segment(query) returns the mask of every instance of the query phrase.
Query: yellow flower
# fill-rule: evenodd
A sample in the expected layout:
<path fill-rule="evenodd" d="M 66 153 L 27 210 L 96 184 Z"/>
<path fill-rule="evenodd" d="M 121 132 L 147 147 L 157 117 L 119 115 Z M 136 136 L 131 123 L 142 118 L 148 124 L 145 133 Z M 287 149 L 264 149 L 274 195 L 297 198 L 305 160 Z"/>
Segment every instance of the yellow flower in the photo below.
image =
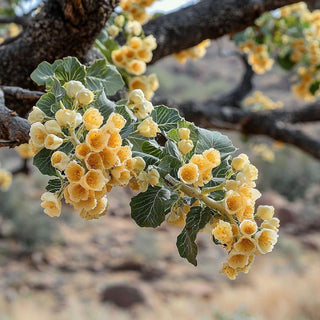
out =
<path fill-rule="evenodd" d="M 124 147 L 119 147 L 119 150 L 117 151 L 117 155 L 121 163 L 125 161 L 126 160 L 131 158 L 132 154 L 131 150 L 129 146 L 122 146 Z"/>
<path fill-rule="evenodd" d="M 143 91 L 140 89 L 133 89 L 128 95 L 129 105 L 130 103 L 137 104 L 141 102 L 145 101 L 145 97 Z"/>
<path fill-rule="evenodd" d="M 178 143 L 178 147 L 180 152 L 184 155 L 185 155 L 190 152 L 193 148 L 194 146 L 192 140 L 180 140 Z"/>
<path fill-rule="evenodd" d="M 67 96 L 69 96 L 71 98 L 75 98 L 78 92 L 83 89 L 85 88 L 83 84 L 79 81 L 72 80 L 67 83 L 66 83 L 65 87 Z"/>
<path fill-rule="evenodd" d="M 220 219 L 218 223 L 212 231 L 212 234 L 216 240 L 223 244 L 228 244 L 233 241 L 233 235 L 232 228 L 230 224 L 231 223 L 226 222 Z"/>
<path fill-rule="evenodd" d="M 223 263 L 223 266 L 221 270 L 220 269 L 220 273 L 223 273 L 227 275 L 230 280 L 235 280 L 238 274 L 238 272 L 233 268 L 226 263 Z"/>
<path fill-rule="evenodd" d="M 108 140 L 107 146 L 112 148 L 116 148 L 121 146 L 122 142 L 122 140 L 121 136 L 118 131 L 114 131 L 110 133 L 110 136 Z"/>
<path fill-rule="evenodd" d="M 248 262 L 249 258 L 249 256 L 245 254 L 234 251 L 232 251 L 229 255 L 228 261 L 227 262 L 229 266 L 235 269 L 237 268 L 241 268 L 246 266 Z"/>
<path fill-rule="evenodd" d="M 91 107 L 84 113 L 83 118 L 83 122 L 87 130 L 95 129 L 100 127 L 102 125 L 103 121 L 103 117 L 97 108 Z"/>
<path fill-rule="evenodd" d="M 143 39 L 143 41 L 144 45 L 148 47 L 150 50 L 154 50 L 157 46 L 157 43 L 155 37 L 153 35 L 149 35 Z"/>
<path fill-rule="evenodd" d="M 122 15 L 117 15 L 119 16 L 115 17 L 114 21 L 115 25 L 119 27 L 120 28 L 122 28 L 124 26 L 125 20 L 124 16 Z"/>
<path fill-rule="evenodd" d="M 240 154 L 240 155 L 234 158 L 231 163 L 233 171 L 240 171 L 244 169 L 249 163 L 249 159 L 248 159 L 247 155 L 244 154 Z"/>
<path fill-rule="evenodd" d="M 89 196 L 89 191 L 85 188 L 79 183 L 70 183 L 67 188 L 68 188 L 68 192 L 70 199 L 74 202 L 78 202 L 82 200 L 87 200 Z"/>
<path fill-rule="evenodd" d="M 34 153 L 33 154 L 32 146 L 28 143 L 24 143 L 26 144 L 22 144 L 16 147 L 15 149 L 22 158 L 27 159 L 33 157 Z"/>
<path fill-rule="evenodd" d="M 262 219 L 264 220 L 268 220 L 272 218 L 274 214 L 274 208 L 273 206 L 261 205 L 260 205 L 257 210 L 256 215 Z"/>
<path fill-rule="evenodd" d="M 203 156 L 210 162 L 213 168 L 219 166 L 221 162 L 220 153 L 219 151 L 213 148 L 209 148 L 211 149 L 206 150 L 203 152 Z"/>
<path fill-rule="evenodd" d="M 140 75 L 144 73 L 145 73 L 146 69 L 146 63 L 140 60 L 134 59 L 128 63 L 127 68 L 126 68 L 129 73 L 136 75 Z"/>
<path fill-rule="evenodd" d="M 110 37 L 114 38 L 119 34 L 120 30 L 116 25 L 112 25 L 108 27 L 107 30 L 107 31 L 110 36 Z"/>
<path fill-rule="evenodd" d="M 152 118 L 153 117 L 149 117 L 144 120 L 138 125 L 137 130 L 138 134 L 139 134 L 145 137 L 155 137 L 160 130 L 159 129 L 157 123 L 154 122 Z"/>
<path fill-rule="evenodd" d="M 104 176 L 101 170 L 91 169 L 81 178 L 80 182 L 82 186 L 86 189 L 96 191 L 101 191 L 104 186 L 107 181 L 108 183 L 108 181 Z"/>
<path fill-rule="evenodd" d="M 52 166 L 56 168 L 61 171 L 65 170 L 68 164 L 70 159 L 69 158 L 65 153 L 60 151 L 57 151 L 53 153 L 51 157 L 51 162 Z"/>
<path fill-rule="evenodd" d="M 107 147 L 100 152 L 100 155 L 105 169 L 109 169 L 119 164 L 120 161 L 119 158 L 113 148 Z"/>
<path fill-rule="evenodd" d="M 85 161 L 86 167 L 89 169 L 104 169 L 104 164 L 101 155 L 98 153 L 91 152 L 86 156 Z"/>
<path fill-rule="evenodd" d="M 112 112 L 114 113 L 111 113 L 104 127 L 104 129 L 111 132 L 115 130 L 119 131 L 125 126 L 126 122 L 125 118 L 120 114 L 116 113 Z"/>
<path fill-rule="evenodd" d="M 243 236 L 235 243 L 233 247 L 234 247 L 235 251 L 248 255 L 254 252 L 256 248 L 256 246 L 255 239 L 250 238 L 252 237 Z"/>
<path fill-rule="evenodd" d="M 39 108 L 35 106 L 34 106 L 32 111 L 30 113 L 28 117 L 28 121 L 32 124 L 36 122 L 43 122 L 45 118 L 45 113 Z"/>
<path fill-rule="evenodd" d="M 0 189 L 3 191 L 7 191 L 9 188 L 11 184 L 12 180 L 12 174 L 6 170 L 0 169 Z"/>
<path fill-rule="evenodd" d="M 63 142 L 63 139 L 53 134 L 48 134 L 45 139 L 45 144 L 44 142 L 45 148 L 46 148 L 50 150 L 55 150 L 61 146 Z"/>
<path fill-rule="evenodd" d="M 61 109 L 56 112 L 55 117 L 58 123 L 61 127 L 65 127 L 68 126 L 76 128 L 78 125 L 82 123 L 82 118 L 81 114 L 73 110 L 63 109 Z"/>
<path fill-rule="evenodd" d="M 43 148 L 44 146 L 45 140 L 47 136 L 47 132 L 43 124 L 39 122 L 38 122 L 31 124 L 30 133 L 30 137 L 34 146 L 38 148 Z"/>
<path fill-rule="evenodd" d="M 246 235 L 250 236 L 256 233 L 258 228 L 256 222 L 254 221 L 248 220 L 246 219 L 242 221 L 239 227 L 240 228 L 240 232 L 244 235 Z"/>
<path fill-rule="evenodd" d="M 80 106 L 81 105 L 87 105 L 91 103 L 93 101 L 94 97 L 94 93 L 88 89 L 84 88 L 85 89 L 82 89 L 77 93 L 76 98 Z"/>
<path fill-rule="evenodd" d="M 101 216 L 105 215 L 108 207 L 108 199 L 105 197 L 103 197 L 97 200 L 97 202 L 96 207 L 90 210 L 86 211 L 87 210 L 82 210 L 80 214 L 81 217 L 87 220 L 96 219 L 100 218 Z"/>
<path fill-rule="evenodd" d="M 44 212 L 51 217 L 59 217 L 61 213 L 61 202 L 57 197 L 55 194 L 49 192 L 45 192 L 41 197 L 42 202 L 40 206 L 44 208 Z"/>
<path fill-rule="evenodd" d="M 75 156 L 80 160 L 84 160 L 87 155 L 91 152 L 91 149 L 89 145 L 85 143 L 83 143 L 79 145 L 78 144 L 75 150 Z"/>
<path fill-rule="evenodd" d="M 180 180 L 187 184 L 192 184 L 196 182 L 199 176 L 199 172 L 198 168 L 195 164 L 191 163 L 188 163 L 179 168 L 178 172 L 178 176 Z"/>
<path fill-rule="evenodd" d="M 233 214 L 242 209 L 243 209 L 244 205 L 244 202 L 242 196 L 240 196 L 237 192 L 230 190 L 231 191 L 227 191 L 225 197 L 225 207 L 227 211 L 231 214 Z"/>
<path fill-rule="evenodd" d="M 61 134 L 61 128 L 59 124 L 58 124 L 56 120 L 51 120 L 47 121 L 44 125 L 46 129 L 49 134 L 54 134 L 58 135 Z"/>
<path fill-rule="evenodd" d="M 158 171 L 154 168 L 150 168 L 152 169 L 148 170 L 148 183 L 154 186 L 158 184 L 159 182 L 160 175 Z"/>
<path fill-rule="evenodd" d="M 178 130 L 179 138 L 182 140 L 188 140 L 190 136 L 190 130 L 187 128 L 181 128 Z"/>
<path fill-rule="evenodd" d="M 184 227 L 186 223 L 186 214 L 184 210 L 180 207 L 176 208 L 173 208 L 169 214 L 166 218 L 166 222 L 170 225 L 180 227 Z"/>
<path fill-rule="evenodd" d="M 198 166 L 200 173 L 201 171 L 205 171 L 209 168 L 212 168 L 212 164 L 202 155 L 197 154 L 193 155 L 189 162 L 196 164 Z"/>
<path fill-rule="evenodd" d="M 86 142 L 90 149 L 95 152 L 99 152 L 103 150 L 107 145 L 109 136 L 106 134 L 100 129 L 91 129 L 88 133 L 86 137 Z"/>
<path fill-rule="evenodd" d="M 84 175 L 85 171 L 86 170 L 75 161 L 71 161 L 67 166 L 65 170 L 65 173 L 70 183 L 71 182 L 79 182 Z"/>
<path fill-rule="evenodd" d="M 262 230 L 258 232 L 255 234 L 255 238 L 257 242 L 257 247 L 258 251 L 262 254 L 265 254 L 272 251 L 273 248 L 277 241 L 278 236 L 276 232 L 274 230 L 268 229 L 262 229 Z"/>
<path fill-rule="evenodd" d="M 129 41 L 129 47 L 133 48 L 132 49 L 137 51 L 138 50 L 142 48 L 143 46 L 143 42 L 141 38 L 136 36 L 132 37 Z"/>

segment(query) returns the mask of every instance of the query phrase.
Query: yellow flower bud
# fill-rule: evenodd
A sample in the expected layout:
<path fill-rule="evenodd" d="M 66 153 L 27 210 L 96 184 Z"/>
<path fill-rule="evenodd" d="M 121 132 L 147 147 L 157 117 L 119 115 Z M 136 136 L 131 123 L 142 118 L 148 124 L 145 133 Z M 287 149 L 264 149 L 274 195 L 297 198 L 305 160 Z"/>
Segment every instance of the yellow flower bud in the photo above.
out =
<path fill-rule="evenodd" d="M 36 122 L 43 122 L 45 118 L 45 113 L 39 108 L 35 106 L 34 106 L 32 111 L 30 113 L 28 117 L 28 121 L 32 124 Z"/>
<path fill-rule="evenodd" d="M 129 104 L 130 103 L 137 104 L 141 102 L 145 101 L 145 99 L 143 91 L 140 89 L 134 89 L 136 90 L 132 90 L 128 95 Z"/>
<path fill-rule="evenodd" d="M 47 136 L 47 132 L 44 126 L 44 125 L 39 122 L 38 122 L 31 124 L 30 133 L 30 137 L 32 142 L 35 147 L 39 148 L 43 148 L 44 146 L 45 140 Z"/>
<path fill-rule="evenodd" d="M 181 140 L 188 140 L 190 136 L 190 130 L 187 128 L 180 128 L 178 131 L 179 136 Z"/>
<path fill-rule="evenodd" d="M 232 167 L 233 171 L 238 171 L 242 170 L 249 164 L 249 160 L 247 156 L 244 154 L 240 154 L 239 156 L 234 158 L 232 161 Z"/>
<path fill-rule="evenodd" d="M 58 137 L 57 136 L 53 134 L 48 134 L 45 140 L 45 148 L 46 148 L 50 150 L 55 150 L 61 146 L 63 142 L 63 139 Z"/>
<path fill-rule="evenodd" d="M 77 93 L 76 98 L 79 104 L 82 105 L 87 105 L 91 103 L 93 101 L 94 97 L 94 93 L 88 89 L 84 88 Z"/>
<path fill-rule="evenodd" d="M 42 202 L 40 206 L 44 208 L 44 212 L 51 217 L 59 217 L 61 213 L 61 202 L 57 197 L 55 194 L 49 192 L 45 192 L 41 197 Z"/>
<path fill-rule="evenodd" d="M 61 171 L 64 171 L 66 168 L 69 162 L 69 158 L 65 153 L 60 151 L 57 151 L 53 153 L 51 157 L 51 162 L 52 166 L 56 168 Z"/>
<path fill-rule="evenodd" d="M 125 20 L 124 16 L 122 15 L 118 15 L 114 20 L 115 25 L 119 27 L 120 28 L 122 28 L 124 26 Z"/>
<path fill-rule="evenodd" d="M 158 171 L 154 168 L 150 169 L 152 170 L 148 170 L 148 177 L 149 175 L 148 181 L 150 184 L 154 186 L 158 184 L 159 182 L 160 175 Z"/>
<path fill-rule="evenodd" d="M 274 208 L 273 206 L 261 205 L 260 205 L 257 210 L 256 215 L 259 217 L 264 220 L 269 220 L 273 217 L 274 213 Z"/>
<path fill-rule="evenodd" d="M 155 137 L 160 130 L 159 129 L 157 123 L 154 122 L 152 118 L 153 117 L 149 117 L 144 120 L 138 125 L 137 130 L 138 134 L 139 134 L 145 137 Z"/>
<path fill-rule="evenodd" d="M 74 110 L 62 109 L 61 109 L 56 112 L 55 117 L 58 123 L 61 127 L 65 127 L 68 126 L 76 128 L 82 122 L 82 118 L 81 114 L 76 112 Z"/>
<path fill-rule="evenodd" d="M 53 134 L 57 135 L 61 134 L 61 128 L 59 124 L 58 124 L 56 120 L 51 120 L 47 121 L 44 125 L 46 129 L 49 134 Z"/>
<path fill-rule="evenodd" d="M 112 25 L 108 27 L 107 30 L 107 31 L 110 36 L 110 37 L 114 38 L 119 34 L 120 30 L 116 25 Z"/>
<path fill-rule="evenodd" d="M 194 146 L 192 140 L 180 140 L 178 143 L 178 147 L 180 152 L 184 155 L 185 155 L 190 152 L 193 148 Z"/>
<path fill-rule="evenodd" d="M 85 89 L 84 85 L 79 81 L 71 80 L 65 86 L 67 96 L 69 96 L 71 98 L 75 98 L 77 94 L 80 90 Z"/>

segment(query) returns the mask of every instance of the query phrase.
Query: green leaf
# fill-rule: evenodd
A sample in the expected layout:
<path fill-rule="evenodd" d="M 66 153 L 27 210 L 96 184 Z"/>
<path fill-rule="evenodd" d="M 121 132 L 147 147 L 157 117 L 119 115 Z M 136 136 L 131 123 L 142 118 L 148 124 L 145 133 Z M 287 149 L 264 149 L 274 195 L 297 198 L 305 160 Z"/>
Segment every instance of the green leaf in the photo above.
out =
<path fill-rule="evenodd" d="M 148 167 L 150 165 L 155 165 L 158 161 L 159 163 L 159 158 L 156 157 L 152 155 L 147 154 L 143 152 L 135 151 L 133 151 L 132 154 L 133 157 L 142 157 L 146 163 L 146 167 Z"/>
<path fill-rule="evenodd" d="M 41 62 L 35 70 L 30 74 L 31 79 L 39 85 L 45 85 L 50 78 L 54 76 L 54 74 L 53 65 L 52 65 L 46 61 L 42 62 Z"/>
<path fill-rule="evenodd" d="M 198 128 L 198 142 L 195 151 L 196 154 L 200 154 L 206 150 L 210 148 L 214 148 L 220 151 L 221 156 L 221 160 L 225 158 L 236 150 L 231 141 L 227 136 L 223 135 L 219 132 L 206 130 L 207 129 Z"/>
<path fill-rule="evenodd" d="M 62 180 L 60 179 L 52 179 L 48 181 L 48 185 L 46 186 L 46 190 L 50 192 L 54 193 L 60 190 L 62 186 Z"/>
<path fill-rule="evenodd" d="M 38 152 L 33 159 L 33 165 L 37 167 L 42 174 L 52 176 L 56 176 L 56 170 L 51 164 L 51 157 L 54 152 L 59 150 L 65 152 L 67 155 L 73 148 L 73 147 L 72 143 L 68 142 L 63 144 L 56 150 L 51 150 L 45 149 L 45 148 Z"/>
<path fill-rule="evenodd" d="M 143 142 L 142 147 L 142 151 L 147 154 L 154 156 L 158 158 L 162 158 L 164 155 L 163 148 L 154 140 L 149 140 L 151 141 L 147 141 Z"/>
<path fill-rule="evenodd" d="M 214 213 L 212 210 L 207 207 L 203 209 L 200 207 L 192 207 L 189 213 L 187 214 L 186 225 L 181 233 L 177 238 L 177 243 L 176 243 L 180 256 L 187 259 L 191 263 L 196 266 L 197 262 L 196 258 L 198 250 L 195 241 L 198 233 L 210 220 Z"/>
<path fill-rule="evenodd" d="M 80 82 L 84 83 L 86 75 L 86 73 L 85 66 L 80 63 L 77 58 L 73 57 L 67 57 L 62 60 L 60 64 L 55 68 L 54 73 L 57 79 L 63 84 L 72 80 L 80 81 Z"/>
<path fill-rule="evenodd" d="M 212 174 L 213 178 L 209 183 L 204 186 L 208 187 L 214 187 L 224 182 L 225 180 L 226 175 L 230 172 L 231 167 L 229 163 L 229 158 L 227 158 L 221 162 L 220 165 L 212 170 Z"/>
<path fill-rule="evenodd" d="M 291 60 L 290 55 L 291 57 L 291 53 L 289 52 L 283 56 L 277 56 L 276 60 L 281 67 L 286 70 L 291 70 L 296 64 L 295 62 Z"/>
<path fill-rule="evenodd" d="M 105 59 L 95 60 L 94 64 L 87 68 L 86 86 L 93 91 L 104 89 L 107 96 L 113 95 L 120 89 L 124 86 L 124 82 L 121 76 L 116 67 L 111 65 L 107 65 L 107 61 Z"/>
<path fill-rule="evenodd" d="M 99 110 L 104 119 L 103 123 L 105 123 L 112 112 L 115 112 L 115 103 L 108 99 L 106 96 L 105 92 L 102 90 L 101 90 L 97 98 L 92 104 L 93 106 Z"/>
<path fill-rule="evenodd" d="M 37 101 L 36 106 L 42 110 L 46 115 L 50 117 L 54 117 L 54 113 L 52 111 L 52 105 L 54 105 L 56 101 L 55 99 L 55 95 L 53 93 L 49 92 L 41 96 L 39 100 Z"/>
<path fill-rule="evenodd" d="M 173 203 L 178 199 L 176 194 L 171 195 L 171 192 L 163 187 L 155 187 L 149 186 L 148 190 L 133 197 L 130 203 L 131 209 L 131 216 L 139 226 L 144 227 L 158 227 L 164 220 L 166 215 L 170 210 Z"/>
<path fill-rule="evenodd" d="M 165 134 L 169 131 L 174 128 L 177 128 L 177 123 L 182 119 L 179 114 L 177 110 L 172 108 L 169 108 L 163 105 L 161 105 L 155 107 L 151 114 L 152 119 L 158 124 L 160 131 Z"/>
<path fill-rule="evenodd" d="M 52 88 L 52 92 L 55 96 L 55 100 L 58 101 L 62 100 L 66 93 L 66 91 L 61 85 L 58 79 L 57 80 L 55 76 L 54 79 L 53 77 L 54 83 Z"/>
<path fill-rule="evenodd" d="M 176 144 L 176 143 L 169 139 L 169 140 L 166 141 L 165 146 L 165 150 L 167 154 L 173 157 L 180 159 L 181 156 L 178 148 Z"/>
<path fill-rule="evenodd" d="M 319 90 L 320 86 L 320 82 L 316 80 L 312 82 L 309 88 L 310 93 L 313 95 L 315 95 L 318 90 Z"/>
<path fill-rule="evenodd" d="M 142 144 L 146 141 L 152 140 L 151 139 L 140 135 L 136 133 L 132 133 L 126 138 L 132 145 L 132 150 L 135 151 L 143 152 L 142 148 Z"/>
<path fill-rule="evenodd" d="M 167 174 L 169 174 L 175 178 L 177 178 L 177 174 L 178 170 L 181 166 L 181 164 L 180 160 L 175 157 L 173 157 L 169 155 L 163 157 L 158 165 L 161 176 L 163 176 L 163 177 Z"/>

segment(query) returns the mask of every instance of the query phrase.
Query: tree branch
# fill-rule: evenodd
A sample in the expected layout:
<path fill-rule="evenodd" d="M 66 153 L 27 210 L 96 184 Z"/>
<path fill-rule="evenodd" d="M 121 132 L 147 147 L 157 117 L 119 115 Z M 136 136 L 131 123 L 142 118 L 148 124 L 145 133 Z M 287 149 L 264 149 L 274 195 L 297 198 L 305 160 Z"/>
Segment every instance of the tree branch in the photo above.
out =
<path fill-rule="evenodd" d="M 153 53 L 153 58 L 151 64 L 164 57 L 194 46 L 206 39 L 216 39 L 224 35 L 238 32 L 253 24 L 255 20 L 263 13 L 293 3 L 299 2 L 301 0 L 203 0 L 196 4 L 181 9 L 173 13 L 164 15 L 150 21 L 144 27 L 145 34 L 152 34 L 156 37 L 158 45 L 157 49 Z"/>
<path fill-rule="evenodd" d="M 27 143 L 29 139 L 29 134 L 30 124 L 27 120 L 22 118 L 17 115 L 17 113 L 7 108 L 4 103 L 5 103 L 3 91 L 0 88 L 0 120 L 1 118 L 0 125 L 0 147 L 7 146 L 14 147 L 23 143 Z"/>
<path fill-rule="evenodd" d="M 29 88 L 37 88 L 29 77 L 32 71 L 36 68 L 38 64 L 45 60 L 51 62 L 66 56 L 76 56 L 80 59 L 84 59 L 119 0 L 48 0 L 44 5 L 39 13 L 33 17 L 28 25 L 17 39 L 9 44 L 0 47 L 0 85 L 19 86 Z"/>

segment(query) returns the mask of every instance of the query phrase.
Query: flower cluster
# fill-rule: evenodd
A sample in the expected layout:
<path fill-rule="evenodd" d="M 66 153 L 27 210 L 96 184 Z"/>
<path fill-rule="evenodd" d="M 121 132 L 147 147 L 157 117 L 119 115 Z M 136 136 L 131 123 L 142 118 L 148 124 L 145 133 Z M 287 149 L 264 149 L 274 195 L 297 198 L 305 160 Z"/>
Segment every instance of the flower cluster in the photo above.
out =
<path fill-rule="evenodd" d="M 186 62 L 188 58 L 197 59 L 201 58 L 206 54 L 206 50 L 209 46 L 211 42 L 209 39 L 208 39 L 201 42 L 197 45 L 188 49 L 173 54 L 173 55 L 179 63 L 183 64 L 186 63 Z"/>
<path fill-rule="evenodd" d="M 5 191 L 6 191 L 10 188 L 12 180 L 12 174 L 9 172 L 3 169 L 0 169 L 0 190 Z"/>
<path fill-rule="evenodd" d="M 120 5 L 122 12 L 115 17 L 113 15 L 108 22 L 106 28 L 107 33 L 109 36 L 103 44 L 98 41 L 98 47 L 101 51 L 113 64 L 122 70 L 122 74 L 126 80 L 130 91 L 137 89 L 141 89 L 144 93 L 146 98 L 150 100 L 159 86 L 158 80 L 156 74 L 143 75 L 146 71 L 146 65 L 152 60 L 153 52 L 157 46 L 156 40 L 153 35 L 145 36 L 141 24 L 147 22 L 150 17 L 146 13 L 145 8 L 152 5 L 155 0 L 121 0 Z M 127 42 L 124 45 L 120 46 L 116 39 L 119 33 L 122 33 Z"/>
<path fill-rule="evenodd" d="M 248 54 L 248 62 L 251 64 L 254 71 L 259 74 L 263 73 L 271 68 L 275 61 L 285 70 L 290 70 L 296 67 L 296 75 L 294 78 L 296 83 L 292 86 L 292 90 L 299 99 L 312 100 L 319 94 L 320 82 L 319 68 L 320 62 L 320 43 L 319 39 L 320 33 L 320 12 L 317 10 L 310 12 L 305 2 L 301 2 L 283 7 L 270 13 L 265 14 L 256 20 L 256 26 L 248 28 L 234 37 L 238 45 L 238 49 L 242 52 Z"/>
<path fill-rule="evenodd" d="M 213 148 L 205 150 L 202 154 L 195 154 L 190 158 L 189 162 L 180 167 L 178 172 L 178 176 L 181 181 L 186 184 L 191 184 L 197 187 L 200 187 L 209 182 L 212 178 L 212 169 L 218 166 L 221 161 L 220 156 L 220 152 Z M 187 139 L 183 139 L 179 141 L 179 149 L 182 154 L 186 154 L 188 150 L 188 152 L 192 150 L 193 144 L 188 141 L 191 141 Z M 188 138 L 188 128 L 183 131 L 180 129 L 179 131 L 180 137 Z"/>
<path fill-rule="evenodd" d="M 235 279 L 239 272 L 247 273 L 254 260 L 254 254 L 263 254 L 271 252 L 277 241 L 278 235 L 279 219 L 273 218 L 274 210 L 273 206 L 259 206 L 256 213 L 254 215 L 255 202 L 261 195 L 259 191 L 255 188 L 255 181 L 258 176 L 258 171 L 250 162 L 246 155 L 242 154 L 232 160 L 232 168 L 236 175 L 235 180 L 228 180 L 225 185 L 225 197 L 223 201 L 223 206 L 225 210 L 225 219 L 219 218 L 215 218 L 206 226 L 207 230 L 211 228 L 211 231 L 214 242 L 221 244 L 228 252 L 228 260 L 223 265 L 221 272 L 226 274 L 231 279 Z M 263 223 L 259 227 L 255 220 L 263 219 Z"/>
<path fill-rule="evenodd" d="M 144 24 L 148 19 L 149 18 L 147 14 L 145 9 L 146 7 L 150 7 L 156 0 L 121 0 L 119 5 L 129 16 L 130 20 L 135 20 L 142 24 Z"/>
<path fill-rule="evenodd" d="M 274 60 L 270 58 L 268 51 L 268 47 L 266 45 L 262 44 L 257 44 L 252 41 L 253 40 L 249 40 L 239 45 L 239 50 L 244 53 L 248 54 L 248 61 L 255 73 L 260 74 L 262 74 L 271 69 L 273 65 L 274 61 Z"/>
<path fill-rule="evenodd" d="M 146 63 L 150 62 L 152 58 L 152 52 L 156 47 L 156 43 L 155 38 L 151 35 L 143 38 L 136 36 L 132 37 L 128 40 L 126 44 L 119 49 L 112 51 L 112 61 L 117 67 L 125 69 L 128 73 L 136 76 L 141 75 L 146 72 Z"/>
<path fill-rule="evenodd" d="M 255 91 L 253 94 L 244 100 L 244 104 L 251 107 L 253 111 L 264 109 L 269 110 L 282 108 L 284 104 L 280 101 L 275 102 L 273 100 L 266 96 L 260 91 Z"/>
<path fill-rule="evenodd" d="M 47 117 L 44 112 L 35 106 L 29 116 L 29 120 L 32 124 L 30 131 L 30 144 L 36 148 L 38 152 L 44 148 L 56 151 L 51 154 L 51 162 L 63 184 L 56 193 L 46 192 L 41 197 L 44 212 L 51 216 L 59 216 L 61 211 L 61 198 L 64 197 L 66 203 L 71 204 L 75 209 L 81 210 L 80 217 L 87 219 L 97 219 L 106 213 L 108 202 L 105 194 L 116 186 L 127 186 L 132 179 L 131 185 L 138 184 L 138 190 L 146 190 L 149 184 L 156 185 L 160 179 L 157 170 L 150 168 L 144 171 L 146 165 L 142 157 L 132 157 L 131 147 L 124 145 L 120 133 L 121 129 L 125 126 L 126 121 L 120 113 L 112 112 L 106 120 L 97 108 L 88 105 L 94 100 L 95 96 L 93 92 L 85 88 L 80 81 L 69 81 L 65 86 L 67 96 L 73 100 L 75 109 L 71 110 L 63 107 L 56 111 L 54 118 Z M 152 111 L 153 107 L 151 103 L 145 100 L 142 91 L 138 90 L 131 93 L 128 105 L 137 116 L 144 118 Z M 148 116 L 138 127 L 137 131 L 143 135 L 147 135 L 146 130 L 153 130 L 149 123 L 152 118 Z M 68 153 L 58 149 L 64 142 L 71 142 L 74 148 Z"/>

